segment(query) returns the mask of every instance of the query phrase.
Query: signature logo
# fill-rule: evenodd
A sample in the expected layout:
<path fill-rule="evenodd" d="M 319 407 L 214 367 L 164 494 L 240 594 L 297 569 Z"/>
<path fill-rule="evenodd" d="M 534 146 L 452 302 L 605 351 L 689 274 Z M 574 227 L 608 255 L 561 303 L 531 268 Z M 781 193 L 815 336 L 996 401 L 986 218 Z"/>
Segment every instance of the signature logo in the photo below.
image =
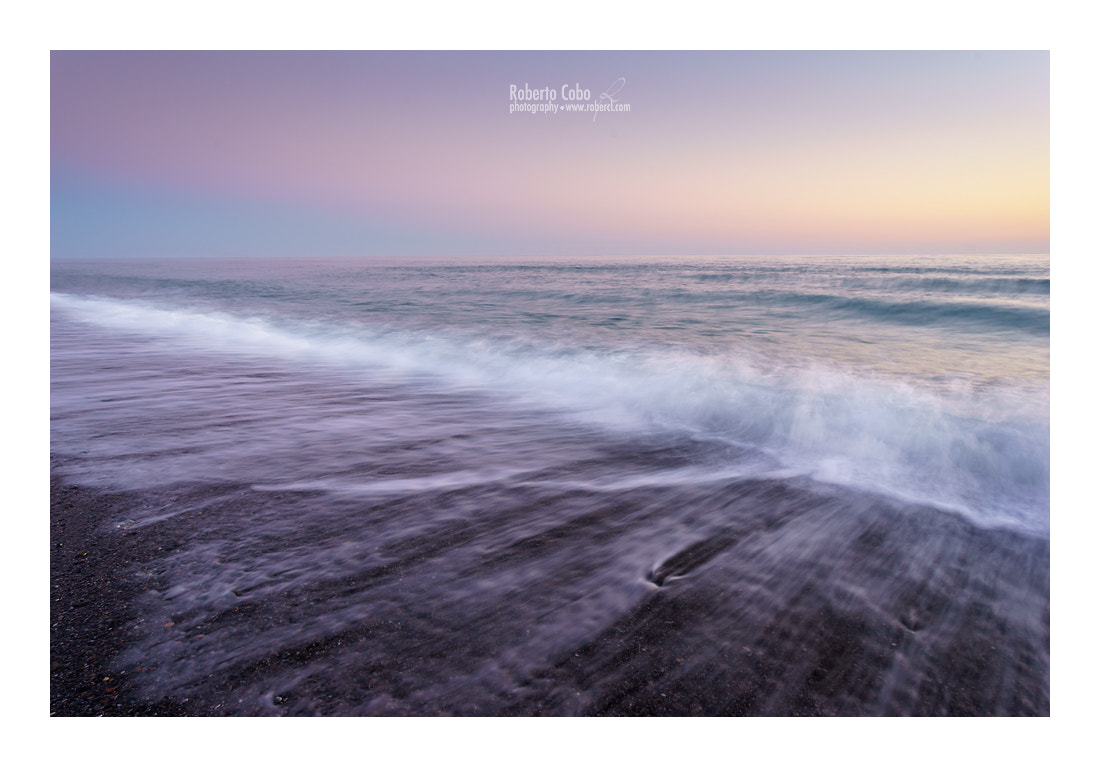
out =
<path fill-rule="evenodd" d="M 602 104 L 606 104 L 609 111 L 619 99 L 615 98 L 625 85 L 625 77 L 620 77 L 605 91 L 600 94 L 597 104 L 602 108 Z M 593 115 L 593 121 L 595 122 L 601 109 L 597 109 Z"/>

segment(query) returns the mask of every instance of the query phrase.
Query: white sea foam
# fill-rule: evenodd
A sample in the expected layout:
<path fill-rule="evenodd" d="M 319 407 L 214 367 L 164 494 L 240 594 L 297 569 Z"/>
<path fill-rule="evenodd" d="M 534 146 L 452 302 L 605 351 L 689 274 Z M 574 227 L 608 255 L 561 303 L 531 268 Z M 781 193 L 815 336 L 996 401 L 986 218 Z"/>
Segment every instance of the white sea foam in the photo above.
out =
<path fill-rule="evenodd" d="M 53 293 L 52 308 L 80 321 L 208 352 L 275 359 L 293 366 L 319 367 L 396 383 L 416 379 L 446 391 L 485 394 L 515 407 L 557 411 L 562 417 L 618 432 L 684 432 L 754 451 L 760 459 L 753 469 L 803 473 L 823 481 L 869 489 L 962 510 L 984 523 L 1007 524 L 1041 532 L 1047 528 L 1049 481 L 1049 393 L 1011 385 L 976 389 L 962 381 L 935 391 L 911 381 L 846 371 L 821 363 L 796 365 L 735 353 L 722 355 L 656 347 L 601 349 L 515 336 L 493 338 L 468 332 L 412 330 L 376 325 L 289 320 L 183 308 L 166 308 L 139 301 Z M 360 485 L 362 492 L 397 492 L 462 485 L 479 477 L 454 472 L 417 479 L 399 478 Z M 483 475 L 503 479 L 519 471 L 510 467 Z"/>

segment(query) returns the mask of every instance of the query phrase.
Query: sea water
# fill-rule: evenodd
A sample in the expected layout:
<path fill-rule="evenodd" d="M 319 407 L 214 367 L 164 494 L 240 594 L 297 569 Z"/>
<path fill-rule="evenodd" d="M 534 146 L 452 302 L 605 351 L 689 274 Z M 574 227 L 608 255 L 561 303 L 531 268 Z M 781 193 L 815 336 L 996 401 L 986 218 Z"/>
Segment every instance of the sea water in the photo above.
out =
<path fill-rule="evenodd" d="M 1049 639 L 1049 259 L 1045 256 L 145 260 L 54 261 L 51 284 L 51 446 L 55 470 L 72 483 L 142 498 L 117 524 L 132 532 L 175 524 L 180 544 L 152 562 L 135 562 L 131 577 L 153 579 L 141 609 L 151 628 L 120 666 L 158 666 L 144 684 L 149 698 L 202 693 L 245 713 L 1046 713 Z"/>

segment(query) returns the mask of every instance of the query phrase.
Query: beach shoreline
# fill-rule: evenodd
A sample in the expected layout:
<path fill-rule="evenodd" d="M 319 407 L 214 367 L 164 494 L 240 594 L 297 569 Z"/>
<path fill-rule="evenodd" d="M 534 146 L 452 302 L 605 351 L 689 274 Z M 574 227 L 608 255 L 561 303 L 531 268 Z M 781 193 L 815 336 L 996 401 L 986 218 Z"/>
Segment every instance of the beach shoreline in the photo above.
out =
<path fill-rule="evenodd" d="M 428 643 L 368 620 L 302 646 L 284 644 L 269 656 L 246 653 L 218 674 L 176 683 L 167 664 L 161 669 L 149 637 L 172 634 L 172 622 L 151 596 L 172 588 L 155 563 L 208 539 L 207 522 L 247 515 L 262 497 L 246 486 L 217 492 L 230 501 L 206 509 L 206 517 L 181 514 L 129 530 L 127 520 L 168 497 L 159 492 L 106 492 L 70 484 L 60 472 L 51 475 L 51 716 L 361 715 L 569 715 L 686 716 L 709 715 L 1049 715 L 1049 671 L 1034 653 L 1036 620 L 1044 624 L 1049 652 L 1049 542 L 1005 531 L 973 530 L 945 514 L 911 521 L 870 504 L 876 516 L 855 544 L 868 563 L 866 584 L 845 587 L 809 580 L 785 598 L 770 597 L 763 610 L 751 612 L 738 603 L 760 593 L 746 570 L 733 579 L 713 564 L 746 536 L 719 537 L 669 558 L 639 602 L 514 685 L 501 678 L 495 691 L 474 685 L 463 704 L 453 689 L 434 702 L 424 651 L 438 654 L 478 638 L 439 635 Z M 205 620 L 258 631 L 306 617 L 290 593 L 278 593 L 247 604 L 249 615 L 225 612 Z M 920 578 L 886 573 L 881 563 L 904 562 L 890 546 L 891 528 L 909 528 L 902 538 L 941 547 L 943 568 Z M 762 498 L 775 503 L 759 509 L 758 533 L 812 523 L 814 511 L 785 513 L 782 493 L 762 485 Z M 851 605 L 851 594 L 891 578 L 892 591 L 906 596 Z M 365 642 L 387 643 L 385 666 L 364 669 L 362 657 L 348 650 Z M 173 635 L 188 646 L 183 655 L 203 652 L 199 630 L 217 636 L 216 626 Z M 341 694 L 333 688 L 332 674 L 365 675 L 366 682 Z M 519 651 L 520 645 L 503 644 L 487 652 L 504 657 Z M 1012 576 L 1015 549 L 1022 550 L 1020 576 Z M 278 686 L 297 673 L 289 698 Z M 937 620 L 951 627 L 932 641 Z M 911 535 L 916 527 L 932 531 L 922 538 Z M 881 678 L 908 674 L 895 684 Z M 359 598 L 375 599 L 369 586 Z M 874 705 L 873 696 L 895 697 Z M 737 625 L 738 637 L 723 633 Z M 1007 599 L 1021 598 L 1019 610 Z"/>

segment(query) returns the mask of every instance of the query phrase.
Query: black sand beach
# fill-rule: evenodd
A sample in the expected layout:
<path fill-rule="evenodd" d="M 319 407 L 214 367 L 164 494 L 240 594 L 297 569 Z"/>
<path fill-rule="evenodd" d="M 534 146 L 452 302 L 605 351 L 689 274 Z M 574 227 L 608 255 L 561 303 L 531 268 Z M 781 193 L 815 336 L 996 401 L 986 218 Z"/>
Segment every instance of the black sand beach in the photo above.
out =
<path fill-rule="evenodd" d="M 638 575 L 637 600 L 599 616 L 579 608 L 586 595 L 570 592 L 586 584 L 586 545 L 618 536 L 672 499 L 625 494 L 580 516 L 561 512 L 562 522 L 495 546 L 493 534 L 524 502 L 505 493 L 493 518 L 464 528 L 443 524 L 422 529 L 393 545 L 383 565 L 345 567 L 343 576 L 274 590 L 239 591 L 217 604 L 182 606 L 170 564 L 178 554 L 222 544 L 216 539 L 240 534 L 262 509 L 291 514 L 303 498 L 274 498 L 246 487 L 177 488 L 172 496 L 192 510 L 145 526 L 128 526 L 137 513 L 167 500 L 157 493 L 104 493 L 73 486 L 55 474 L 51 487 L 51 714 L 61 716 L 356 715 L 1049 715 L 1049 541 L 1015 533 L 977 528 L 945 512 L 755 480 L 725 487 L 724 528 L 699 524 L 695 541 Z M 514 575 L 531 560 L 546 565 L 551 576 L 541 583 L 477 597 L 475 582 Z M 270 552 L 331 534 L 303 524 L 300 539 L 265 543 Z M 375 515 L 404 510 L 397 501 L 368 510 Z M 473 548 L 477 573 L 458 553 Z"/>
<path fill-rule="evenodd" d="M 50 560 L 50 712 L 52 716 L 167 716 L 200 715 L 206 712 L 198 704 L 173 701 L 142 702 L 134 691 L 134 679 L 142 670 L 115 670 L 114 659 L 134 635 L 134 622 L 140 617 L 135 602 L 142 590 L 132 574 L 137 563 L 155 558 L 162 542 L 151 536 L 126 535 L 108 527 L 110 520 L 139 500 L 129 494 L 104 494 L 66 484 L 58 477 L 51 475 Z"/>

